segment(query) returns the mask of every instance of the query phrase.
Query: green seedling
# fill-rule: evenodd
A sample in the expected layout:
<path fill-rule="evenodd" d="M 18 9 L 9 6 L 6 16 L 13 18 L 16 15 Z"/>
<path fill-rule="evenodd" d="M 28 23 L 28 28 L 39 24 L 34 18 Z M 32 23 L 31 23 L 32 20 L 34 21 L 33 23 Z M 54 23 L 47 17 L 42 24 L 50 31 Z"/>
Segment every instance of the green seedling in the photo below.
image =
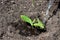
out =
<path fill-rule="evenodd" d="M 32 21 L 29 17 L 25 15 L 22 15 L 20 16 L 21 18 L 24 22 L 28 22 L 28 23 L 32 25 L 30 26 L 41 27 L 39 28 L 44 29 L 44 25 L 45 26 L 43 22 L 40 20 L 38 19 L 40 18 L 35 19 Z"/>

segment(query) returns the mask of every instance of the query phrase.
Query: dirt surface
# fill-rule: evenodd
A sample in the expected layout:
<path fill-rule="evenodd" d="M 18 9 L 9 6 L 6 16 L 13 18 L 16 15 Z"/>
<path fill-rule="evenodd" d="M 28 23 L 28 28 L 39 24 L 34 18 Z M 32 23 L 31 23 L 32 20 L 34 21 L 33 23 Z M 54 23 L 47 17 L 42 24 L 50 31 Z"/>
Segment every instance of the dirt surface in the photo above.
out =
<path fill-rule="evenodd" d="M 37 17 L 41 19 L 43 22 L 44 20 L 43 21 L 44 16 L 45 12 L 46 14 L 47 6 L 49 2 L 48 0 L 36 0 L 34 1 L 34 5 L 32 5 L 32 0 L 0 0 L 0 40 L 60 40 L 60 6 L 59 6 L 60 5 L 59 0 L 56 2 L 52 4 L 54 5 L 50 8 L 49 12 L 49 16 L 48 21 L 47 19 L 45 24 L 46 24 L 45 28 L 46 26 L 46 29 L 41 31 L 42 30 L 37 30 L 35 27 L 34 30 L 28 28 L 31 28 L 31 26 L 27 24 L 25 24 L 25 23 L 21 21 L 20 16 L 22 14 L 26 15 L 30 17 L 32 18 L 30 19 L 33 19 Z M 24 29 L 24 25 L 25 27 L 26 28 L 28 29 L 26 30 Z M 23 24 L 23 25 L 21 24 L 22 22 Z M 58 4 L 59 2 L 59 4 L 58 6 Z M 27 25 L 29 26 L 26 26 Z M 19 28 L 19 26 L 20 26 L 20 27 Z M 31 30 L 32 30 L 32 31 L 31 32 Z M 38 34 L 38 35 L 37 36 L 37 34 Z"/>

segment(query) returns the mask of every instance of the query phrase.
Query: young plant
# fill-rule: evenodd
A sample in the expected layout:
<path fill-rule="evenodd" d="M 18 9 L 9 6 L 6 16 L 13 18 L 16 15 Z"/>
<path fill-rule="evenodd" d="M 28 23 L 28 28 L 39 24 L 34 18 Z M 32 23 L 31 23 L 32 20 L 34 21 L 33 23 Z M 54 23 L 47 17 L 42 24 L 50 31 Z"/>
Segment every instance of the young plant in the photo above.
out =
<path fill-rule="evenodd" d="M 38 19 L 40 18 L 35 19 L 32 21 L 29 17 L 25 15 L 22 15 L 20 16 L 23 21 L 28 23 L 32 25 L 30 26 L 41 27 L 39 28 L 44 29 L 45 25 L 44 24 L 41 20 Z"/>

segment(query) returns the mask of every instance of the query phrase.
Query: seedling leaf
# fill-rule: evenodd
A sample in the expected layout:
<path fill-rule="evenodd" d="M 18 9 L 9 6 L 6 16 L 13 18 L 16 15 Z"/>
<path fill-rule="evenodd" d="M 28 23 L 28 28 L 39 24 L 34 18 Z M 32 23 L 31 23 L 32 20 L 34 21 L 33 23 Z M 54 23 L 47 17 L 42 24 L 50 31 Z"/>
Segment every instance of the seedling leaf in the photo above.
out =
<path fill-rule="evenodd" d="M 37 27 L 37 26 L 41 28 L 42 29 L 44 29 L 44 25 L 45 26 L 42 21 L 37 18 L 37 22 L 39 23 L 34 23 L 34 26 Z"/>
<path fill-rule="evenodd" d="M 22 15 L 20 16 L 23 21 L 31 24 L 31 27 L 33 25 L 32 21 L 29 17 L 25 15 Z"/>

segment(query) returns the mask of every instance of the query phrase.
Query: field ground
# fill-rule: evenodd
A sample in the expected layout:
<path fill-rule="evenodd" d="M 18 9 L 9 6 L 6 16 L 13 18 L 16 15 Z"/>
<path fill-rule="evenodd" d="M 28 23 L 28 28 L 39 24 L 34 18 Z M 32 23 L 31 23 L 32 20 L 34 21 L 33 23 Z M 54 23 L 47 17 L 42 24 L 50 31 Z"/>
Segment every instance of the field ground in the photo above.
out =
<path fill-rule="evenodd" d="M 47 22 L 45 27 L 46 27 L 45 31 L 40 32 L 40 30 L 38 30 L 34 29 L 34 30 L 28 28 L 31 28 L 31 26 L 27 26 L 28 25 L 23 24 L 21 27 L 21 23 L 22 23 L 20 19 L 20 15 L 22 14 L 27 15 L 33 19 L 36 17 L 39 17 L 43 22 L 44 20 L 43 21 L 44 16 L 43 16 L 46 12 L 48 3 L 50 3 L 46 0 L 38 0 L 34 1 L 34 5 L 32 5 L 32 0 L 0 0 L 0 40 L 60 40 L 60 10 L 58 6 L 59 6 L 58 3 L 58 2 L 53 4 L 49 11 L 49 17 L 50 17 L 47 21 L 46 19 Z M 26 26 L 27 30 L 24 29 L 23 26 Z M 58 1 L 59 1 L 60 0 L 58 0 Z M 38 35 L 37 36 L 37 34 L 38 34 Z"/>

